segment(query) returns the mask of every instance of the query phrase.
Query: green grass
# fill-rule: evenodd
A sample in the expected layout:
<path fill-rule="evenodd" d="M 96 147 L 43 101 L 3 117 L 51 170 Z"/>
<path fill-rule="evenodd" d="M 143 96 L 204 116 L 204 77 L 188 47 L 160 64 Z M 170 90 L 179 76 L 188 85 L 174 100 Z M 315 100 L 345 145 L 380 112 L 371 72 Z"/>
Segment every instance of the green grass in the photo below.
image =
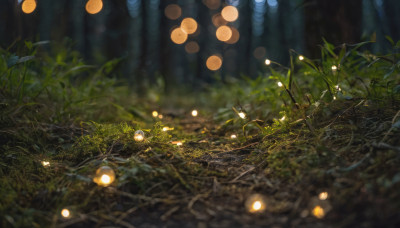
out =
<path fill-rule="evenodd" d="M 95 225 L 106 226 L 110 225 L 143 227 L 147 224 L 173 226 L 206 223 L 215 227 L 227 227 L 249 225 L 257 227 L 276 225 L 316 227 L 320 224 L 339 226 L 352 226 L 366 223 L 365 227 L 392 226 L 398 225 L 400 171 L 398 134 L 399 130 L 400 66 L 399 44 L 393 44 L 393 52 L 386 55 L 376 55 L 367 51 L 368 43 L 335 47 L 326 42 L 321 51 L 322 57 L 317 60 L 305 59 L 300 61 L 296 52 L 290 51 L 292 57 L 291 66 L 285 67 L 273 62 L 256 78 L 228 79 L 226 83 L 218 82 L 213 86 L 185 100 L 169 100 L 182 94 L 165 95 L 152 93 L 140 99 L 117 76 L 116 68 L 120 60 L 113 60 L 99 67 L 86 65 L 68 45 L 61 45 L 27 42 L 17 47 L 15 53 L 0 49 L 0 115 L 0 223 L 2 227 L 57 227 Z M 263 214 L 248 214 L 244 208 L 244 202 L 253 192 L 265 195 L 269 206 Z M 310 215 L 315 196 L 323 190 L 330 193 L 326 218 L 319 220 Z M 93 181 L 96 170 L 106 164 L 116 172 L 116 181 L 109 187 L 98 187 Z M 200 112 L 200 117 L 191 117 L 189 100 L 195 103 Z M 145 140 L 140 142 L 133 141 L 135 130 L 145 131 Z M 149 115 L 155 106 L 165 116 L 162 120 Z M 63 208 L 69 208 L 72 214 L 71 219 L 63 219 L 60 213 Z M 244 120 L 237 115 L 240 111 L 247 113 Z M 163 131 L 163 126 L 174 127 L 172 131 Z M 49 161 L 51 166 L 43 166 L 41 161 Z M 230 139 L 231 134 L 239 135 L 237 139 Z M 176 145 L 176 141 L 183 141 L 183 146 Z M 174 111 L 184 107 L 187 112 Z M 43 45 L 51 45 L 50 52 Z M 158 97 L 159 104 L 151 97 Z"/>

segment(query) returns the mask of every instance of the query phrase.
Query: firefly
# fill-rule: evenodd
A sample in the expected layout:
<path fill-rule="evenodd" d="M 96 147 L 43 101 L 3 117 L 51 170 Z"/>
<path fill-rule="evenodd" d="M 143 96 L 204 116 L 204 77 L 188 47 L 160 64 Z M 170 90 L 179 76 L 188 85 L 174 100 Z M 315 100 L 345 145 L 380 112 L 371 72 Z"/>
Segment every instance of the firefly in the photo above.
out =
<path fill-rule="evenodd" d="M 321 219 L 325 216 L 325 212 L 323 208 L 320 206 L 318 205 L 314 207 L 312 211 L 313 216 L 314 216 L 319 219 Z"/>
<path fill-rule="evenodd" d="M 153 117 L 155 118 L 159 115 L 157 111 L 153 111 L 152 114 Z"/>
<path fill-rule="evenodd" d="M 245 119 L 246 118 L 246 114 L 243 112 L 239 112 L 238 114 L 240 118 Z"/>
<path fill-rule="evenodd" d="M 280 88 L 281 87 L 284 85 L 280 82 L 277 82 L 277 84 Z"/>
<path fill-rule="evenodd" d="M 268 59 L 266 59 L 265 62 L 266 65 L 270 65 L 271 63 L 272 62 Z"/>
<path fill-rule="evenodd" d="M 69 218 L 70 216 L 71 215 L 69 210 L 65 208 L 63 210 L 62 208 L 61 215 L 65 218 Z"/>
<path fill-rule="evenodd" d="M 198 115 L 198 111 L 197 110 L 193 110 L 191 114 L 192 114 L 193 117 L 196 117 Z"/>
<path fill-rule="evenodd" d="M 143 141 L 144 139 L 144 132 L 141 130 L 137 130 L 136 132 L 135 130 L 134 136 L 134 140 L 138 142 Z"/>
<path fill-rule="evenodd" d="M 50 162 L 46 161 L 42 161 L 41 164 L 45 167 L 49 167 L 50 166 Z"/>
<path fill-rule="evenodd" d="M 328 197 L 328 193 L 326 192 L 321 192 L 318 196 L 319 199 L 322 200 L 326 200 Z"/>
<path fill-rule="evenodd" d="M 304 59 L 304 56 L 301 55 L 297 58 L 301 61 L 305 60 Z"/>
<path fill-rule="evenodd" d="M 231 139 L 236 139 L 237 137 L 237 135 L 233 134 L 229 137 L 231 137 Z"/>
<path fill-rule="evenodd" d="M 266 202 L 265 197 L 259 194 L 253 194 L 246 200 L 245 205 L 246 209 L 250 212 L 252 213 L 256 213 L 263 212 L 266 208 Z"/>
<path fill-rule="evenodd" d="M 101 186 L 107 187 L 108 186 L 115 180 L 115 173 L 113 169 L 108 166 L 102 166 L 96 171 L 96 175 L 93 180 L 96 183 Z"/>

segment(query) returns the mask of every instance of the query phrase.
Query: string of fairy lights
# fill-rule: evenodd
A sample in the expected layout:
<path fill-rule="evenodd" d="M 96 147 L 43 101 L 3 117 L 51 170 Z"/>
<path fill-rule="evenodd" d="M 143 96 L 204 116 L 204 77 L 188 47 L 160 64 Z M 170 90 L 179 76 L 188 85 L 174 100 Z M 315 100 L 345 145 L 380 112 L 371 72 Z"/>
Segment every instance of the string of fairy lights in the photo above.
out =
<path fill-rule="evenodd" d="M 237 43 L 240 37 L 239 31 L 232 23 L 236 21 L 239 17 L 239 11 L 234 5 L 225 5 L 221 11 L 214 14 L 211 19 L 213 24 L 216 28 L 215 36 L 218 40 L 227 44 L 233 44 Z M 195 18 L 187 17 L 182 19 L 180 25 L 173 27 L 170 31 L 170 38 L 172 42 L 178 45 L 185 45 L 185 51 L 190 54 L 199 52 L 200 48 L 196 41 L 188 41 L 190 36 L 197 36 L 199 33 L 198 24 Z M 322 191 L 310 201 L 310 210 L 303 210 L 300 215 L 304 217 L 308 216 L 310 212 L 315 218 L 322 219 L 331 208 L 330 203 L 326 200 L 330 197 L 327 191 Z M 244 206 L 249 213 L 260 213 L 266 211 L 272 202 L 265 196 L 261 194 L 252 194 L 246 200 Z M 116 179 L 116 175 L 113 169 L 108 166 L 102 166 L 97 169 L 93 178 L 93 182 L 102 187 L 109 187 Z M 176 4 L 170 4 L 164 9 L 164 13 L 167 18 L 171 20 L 178 20 L 182 15 L 182 8 Z M 206 63 L 207 68 L 212 71 L 216 71 L 220 69 L 223 63 L 222 57 L 218 54 L 213 54 L 207 58 Z M 86 12 L 90 14 L 98 14 L 103 8 L 103 0 L 88 0 L 85 6 Z M 37 6 L 37 0 L 23 0 L 21 7 L 22 12 L 26 14 L 30 14 L 34 12 Z M 221 0 L 204 0 L 203 2 L 210 10 L 218 10 L 221 6 Z M 145 134 L 141 129 L 134 132 L 133 141 L 140 143 L 146 140 Z M 73 217 L 73 212 L 68 208 L 63 208 L 60 212 L 61 216 L 66 219 Z M 151 114 L 154 118 L 163 119 L 163 115 L 157 111 L 153 111 Z M 246 113 L 242 111 L 235 112 L 242 120 L 247 118 Z M 181 141 L 171 141 L 171 144 L 181 147 L 184 143 Z M 50 161 L 41 161 L 42 166 L 47 168 L 51 166 Z M 174 130 L 173 127 L 164 126 L 161 130 L 165 132 Z M 192 117 L 196 118 L 199 114 L 198 110 L 191 110 Z M 266 59 L 264 63 L 268 66 L 276 62 Z M 333 74 L 338 70 L 338 66 L 333 65 L 332 70 Z M 236 140 L 238 136 L 236 134 L 232 134 L 229 139 Z M 278 80 L 277 84 L 280 88 L 285 86 L 282 82 Z M 298 56 L 299 61 L 304 61 L 305 57 L 302 55 Z M 263 52 L 263 49 L 255 50 L 255 54 Z M 281 122 L 285 121 L 285 115 L 280 120 Z M 339 84 L 335 88 L 340 91 Z"/>

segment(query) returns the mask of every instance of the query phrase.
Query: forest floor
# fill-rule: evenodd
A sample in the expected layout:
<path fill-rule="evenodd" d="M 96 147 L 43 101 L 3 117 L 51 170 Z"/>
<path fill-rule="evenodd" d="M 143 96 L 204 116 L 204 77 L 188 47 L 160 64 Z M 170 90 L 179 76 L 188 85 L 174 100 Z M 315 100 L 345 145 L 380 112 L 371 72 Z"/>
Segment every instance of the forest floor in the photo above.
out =
<path fill-rule="evenodd" d="M 312 120 L 312 129 L 302 121 L 288 121 L 285 126 L 262 137 L 258 134 L 245 136 L 237 129 L 215 122 L 211 116 L 203 113 L 194 118 L 187 113 L 164 112 L 162 124 L 147 132 L 144 142 L 134 142 L 129 124 L 93 125 L 87 123 L 80 126 L 62 126 L 37 123 L 33 126 L 36 137 L 28 146 L 20 132 L 28 127 L 21 123 L 2 128 L 2 140 L 17 140 L 13 146 L 8 142 L 9 150 L 4 152 L 2 159 L 3 172 L 1 192 L 4 204 L 2 208 L 3 227 L 21 226 L 40 227 L 44 226 L 61 227 L 381 227 L 400 227 L 400 140 L 398 127 L 394 125 L 400 114 L 398 104 L 361 100 L 332 102 L 328 107 L 331 115 L 325 116 L 316 114 Z M 101 187 L 92 182 L 93 173 L 103 163 L 116 170 L 116 180 L 111 186 Z M 254 194 L 265 210 L 250 212 L 246 205 Z M 36 152 L 32 155 L 27 151 L 54 150 L 67 152 L 54 153 L 46 158 Z M 67 220 L 59 214 L 62 207 L 71 210 L 71 215 Z M 44 159 L 50 160 L 50 165 L 42 167 L 40 163 Z M 100 150 L 104 145 L 104 152 L 95 155 L 86 153 Z M 161 131 L 161 126 L 167 126 L 171 129 L 165 132 Z M 230 138 L 233 133 L 238 138 Z"/>

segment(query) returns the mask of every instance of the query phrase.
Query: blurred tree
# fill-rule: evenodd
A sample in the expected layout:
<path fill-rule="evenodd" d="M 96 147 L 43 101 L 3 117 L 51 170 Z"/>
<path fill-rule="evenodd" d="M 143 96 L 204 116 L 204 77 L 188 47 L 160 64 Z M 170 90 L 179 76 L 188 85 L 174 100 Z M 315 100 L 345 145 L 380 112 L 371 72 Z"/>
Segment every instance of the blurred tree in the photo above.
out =
<path fill-rule="evenodd" d="M 328 0 L 305 0 L 304 3 L 305 31 L 305 38 L 307 54 L 309 57 L 314 58 L 319 57 L 320 51 L 317 45 L 322 43 L 321 37 L 324 37 L 327 41 L 337 45 L 344 43 L 355 43 L 359 42 L 361 37 L 362 7 L 362 0 L 334 0 L 336 1 Z"/>

